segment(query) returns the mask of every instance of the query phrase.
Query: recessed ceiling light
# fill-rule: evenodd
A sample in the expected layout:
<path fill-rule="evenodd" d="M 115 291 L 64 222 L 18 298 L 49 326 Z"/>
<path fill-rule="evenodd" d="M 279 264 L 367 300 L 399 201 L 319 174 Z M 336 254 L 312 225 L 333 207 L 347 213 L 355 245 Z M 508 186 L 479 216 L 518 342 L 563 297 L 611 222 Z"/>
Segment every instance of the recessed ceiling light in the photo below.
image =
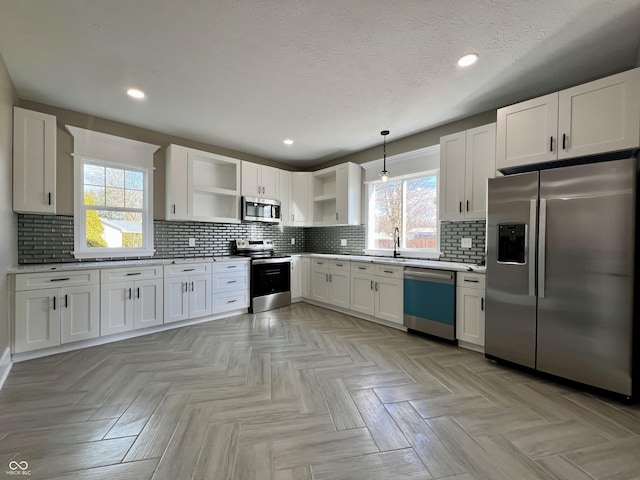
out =
<path fill-rule="evenodd" d="M 283 142 L 284 144 L 289 145 L 293 144 L 295 142 L 291 139 L 285 139 Z"/>
<path fill-rule="evenodd" d="M 127 94 L 131 97 L 137 99 L 143 99 L 145 96 L 144 92 L 138 89 L 134 88 L 131 88 L 127 90 Z"/>
<path fill-rule="evenodd" d="M 463 56 L 458 60 L 457 64 L 461 67 L 466 67 L 471 65 L 475 63 L 478 59 L 478 54 L 474 53 L 470 53 Z"/>

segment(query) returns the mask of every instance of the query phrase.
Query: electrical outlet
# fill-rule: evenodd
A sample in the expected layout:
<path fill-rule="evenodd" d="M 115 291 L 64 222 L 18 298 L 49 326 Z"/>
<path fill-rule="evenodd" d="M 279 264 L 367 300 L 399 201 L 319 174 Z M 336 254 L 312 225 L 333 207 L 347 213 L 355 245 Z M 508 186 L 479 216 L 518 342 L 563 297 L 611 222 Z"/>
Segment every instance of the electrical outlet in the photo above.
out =
<path fill-rule="evenodd" d="M 463 248 L 467 249 L 472 247 L 472 238 L 467 237 L 463 237 L 462 239 L 461 237 L 461 248 Z"/>
<path fill-rule="evenodd" d="M 188 243 L 189 247 L 195 247 L 196 245 L 196 243 L 195 238 L 189 238 Z"/>
<path fill-rule="evenodd" d="M 292 237 L 291 240 L 291 245 L 295 245 L 296 243 L 296 241 L 294 237 Z"/>
<path fill-rule="evenodd" d="M 341 239 L 341 246 L 347 246 L 347 239 Z"/>

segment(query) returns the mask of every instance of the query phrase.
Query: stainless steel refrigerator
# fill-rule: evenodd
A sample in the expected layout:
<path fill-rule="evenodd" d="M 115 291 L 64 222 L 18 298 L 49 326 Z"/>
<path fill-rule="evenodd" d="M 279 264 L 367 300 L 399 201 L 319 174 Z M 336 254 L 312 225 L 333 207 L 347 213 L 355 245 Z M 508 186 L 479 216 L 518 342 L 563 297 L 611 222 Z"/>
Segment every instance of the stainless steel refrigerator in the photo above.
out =
<path fill-rule="evenodd" d="M 640 327 L 633 298 L 636 290 L 637 193 L 638 159 L 633 158 L 563 167 L 490 179 L 488 184 L 486 328 L 485 353 L 488 358 L 502 360 L 629 397 L 634 396 L 634 379 L 637 375 L 638 360 L 633 355 Z"/>

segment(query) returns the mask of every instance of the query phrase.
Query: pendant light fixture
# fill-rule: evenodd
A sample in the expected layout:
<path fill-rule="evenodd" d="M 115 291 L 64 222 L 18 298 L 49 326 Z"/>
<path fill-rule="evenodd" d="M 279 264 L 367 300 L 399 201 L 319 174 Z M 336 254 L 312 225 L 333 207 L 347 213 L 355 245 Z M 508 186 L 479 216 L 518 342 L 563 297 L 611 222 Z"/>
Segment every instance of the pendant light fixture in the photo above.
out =
<path fill-rule="evenodd" d="M 386 169 L 386 136 L 390 133 L 389 130 L 384 130 L 380 132 L 384 139 L 383 146 L 383 169 L 379 174 L 382 182 L 386 182 L 389 178 L 389 173 Z"/>

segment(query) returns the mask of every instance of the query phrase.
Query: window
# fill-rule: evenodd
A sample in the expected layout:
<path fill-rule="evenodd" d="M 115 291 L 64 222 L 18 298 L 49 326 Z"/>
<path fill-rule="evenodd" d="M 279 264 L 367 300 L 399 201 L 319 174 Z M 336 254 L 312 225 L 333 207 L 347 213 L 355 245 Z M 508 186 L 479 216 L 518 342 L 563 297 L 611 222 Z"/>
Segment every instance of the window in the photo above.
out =
<path fill-rule="evenodd" d="M 385 183 L 379 181 L 368 184 L 369 191 L 367 241 L 367 249 L 373 253 L 386 253 L 393 250 L 395 237 L 394 233 L 396 226 L 400 233 L 400 249 L 403 254 L 411 256 L 433 256 L 438 254 L 439 247 L 438 214 L 437 196 L 438 190 L 438 171 L 432 171 L 392 178 Z"/>
<path fill-rule="evenodd" d="M 76 189 L 75 233 L 75 256 L 81 258 L 140 256 L 153 256 L 153 233 L 151 216 L 149 210 L 149 171 L 145 168 L 81 158 L 77 160 Z"/>

